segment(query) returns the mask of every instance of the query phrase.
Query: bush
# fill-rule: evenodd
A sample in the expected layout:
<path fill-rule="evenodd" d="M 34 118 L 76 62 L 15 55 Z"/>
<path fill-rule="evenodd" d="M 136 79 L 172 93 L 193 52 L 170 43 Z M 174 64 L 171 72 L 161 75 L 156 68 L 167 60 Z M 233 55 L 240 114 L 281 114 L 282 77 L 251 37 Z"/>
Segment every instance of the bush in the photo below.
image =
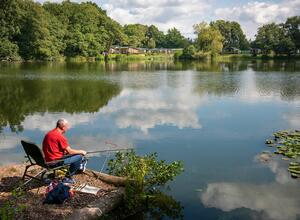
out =
<path fill-rule="evenodd" d="M 155 187 L 164 186 L 167 182 L 171 181 L 179 174 L 183 171 L 183 165 L 181 161 L 175 161 L 171 163 L 167 164 L 164 160 L 157 161 L 157 154 L 155 153 L 143 156 L 138 155 L 133 151 L 128 152 L 120 152 L 116 153 L 115 158 L 108 162 L 108 167 L 109 173 L 117 176 L 121 176 L 128 177 L 128 181 L 126 185 L 126 196 L 125 194 L 126 205 L 129 210 L 133 210 L 140 206 L 144 198 L 151 194 L 153 195 L 155 191 L 153 190 Z"/>
<path fill-rule="evenodd" d="M 8 40 L 9 39 L 3 38 L 5 39 L 0 39 L 1 42 L 0 47 L 0 60 L 20 60 L 20 55 L 19 57 L 18 50 L 19 50 L 18 45 L 15 44 Z"/>
<path fill-rule="evenodd" d="M 174 54 L 174 59 L 177 60 L 179 59 L 183 52 L 184 51 L 179 50 L 181 51 L 176 51 Z"/>
<path fill-rule="evenodd" d="M 194 45 L 189 45 L 188 47 L 184 48 L 184 49 L 181 56 L 180 55 L 180 59 L 193 59 L 196 52 L 196 47 L 195 49 Z"/>

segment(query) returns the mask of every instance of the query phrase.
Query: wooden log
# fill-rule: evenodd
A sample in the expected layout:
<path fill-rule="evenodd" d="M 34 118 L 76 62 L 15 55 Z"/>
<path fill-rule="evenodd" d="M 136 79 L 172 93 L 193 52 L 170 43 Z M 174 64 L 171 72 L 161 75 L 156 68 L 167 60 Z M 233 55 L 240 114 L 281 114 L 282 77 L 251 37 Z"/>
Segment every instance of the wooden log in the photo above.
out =
<path fill-rule="evenodd" d="M 125 193 L 125 188 L 121 187 L 111 192 L 98 199 L 92 203 L 87 206 L 87 207 L 75 210 L 69 218 L 71 220 L 89 220 L 98 219 L 103 215 L 111 211 L 117 207 L 122 201 Z"/>
<path fill-rule="evenodd" d="M 89 175 L 93 175 L 94 177 L 99 179 L 107 183 L 112 184 L 116 186 L 125 186 L 127 179 L 126 177 L 120 177 L 107 174 L 99 172 L 92 170 L 87 169 L 85 172 L 85 174 Z"/>

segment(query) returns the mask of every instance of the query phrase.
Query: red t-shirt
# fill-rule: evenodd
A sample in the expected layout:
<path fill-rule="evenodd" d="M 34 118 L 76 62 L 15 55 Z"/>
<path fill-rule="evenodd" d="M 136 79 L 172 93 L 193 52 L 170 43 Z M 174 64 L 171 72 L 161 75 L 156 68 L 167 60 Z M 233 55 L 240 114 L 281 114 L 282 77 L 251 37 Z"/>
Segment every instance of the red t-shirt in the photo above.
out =
<path fill-rule="evenodd" d="M 55 128 L 47 133 L 43 141 L 43 150 L 45 157 L 45 159 L 47 162 L 59 159 L 63 157 L 65 150 L 69 145 L 67 139 Z"/>

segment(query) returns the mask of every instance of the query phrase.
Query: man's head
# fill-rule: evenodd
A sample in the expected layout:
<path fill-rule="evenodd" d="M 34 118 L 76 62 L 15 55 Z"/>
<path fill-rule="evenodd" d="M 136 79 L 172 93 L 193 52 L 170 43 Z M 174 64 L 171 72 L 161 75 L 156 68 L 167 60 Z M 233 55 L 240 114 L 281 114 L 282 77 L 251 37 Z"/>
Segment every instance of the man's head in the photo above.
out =
<path fill-rule="evenodd" d="M 62 132 L 62 133 L 66 132 L 69 128 L 70 127 L 68 121 L 66 119 L 62 118 L 58 120 L 56 126 L 56 128 L 59 128 Z"/>

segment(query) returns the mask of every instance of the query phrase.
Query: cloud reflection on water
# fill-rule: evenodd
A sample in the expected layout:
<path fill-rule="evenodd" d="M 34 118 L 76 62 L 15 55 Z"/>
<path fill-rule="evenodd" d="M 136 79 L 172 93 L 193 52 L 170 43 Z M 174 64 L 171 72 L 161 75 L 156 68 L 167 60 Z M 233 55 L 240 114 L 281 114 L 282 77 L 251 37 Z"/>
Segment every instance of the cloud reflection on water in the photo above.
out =
<path fill-rule="evenodd" d="M 9 164 L 19 162 L 24 158 L 23 154 L 20 154 L 18 148 L 21 149 L 23 149 L 21 147 L 20 140 L 25 139 L 27 139 L 26 138 L 22 136 L 10 135 L 1 135 L 0 140 L 0 165 L 3 164 Z"/>
<path fill-rule="evenodd" d="M 223 182 L 209 183 L 205 191 L 201 194 L 200 198 L 203 204 L 207 207 L 214 207 L 226 212 L 234 211 L 240 208 L 247 208 L 251 210 L 264 213 L 263 219 L 276 220 L 295 220 L 300 214 L 300 198 L 299 181 L 291 178 L 287 170 L 287 165 L 286 161 L 272 160 L 266 164 L 275 175 L 275 182 L 267 184 L 259 184 L 228 182 Z"/>
<path fill-rule="evenodd" d="M 100 110 L 100 113 L 104 115 L 112 115 L 115 120 L 116 125 L 120 128 L 126 128 L 133 127 L 140 130 L 147 135 L 149 129 L 159 125 L 171 125 L 176 126 L 181 129 L 189 127 L 194 128 L 201 128 L 201 126 L 196 111 L 201 102 L 200 98 L 192 94 L 187 95 L 188 90 L 183 97 L 180 91 L 173 90 L 166 88 L 165 89 L 155 90 L 143 90 L 137 91 L 124 89 L 121 95 L 111 101 L 111 103 Z"/>

